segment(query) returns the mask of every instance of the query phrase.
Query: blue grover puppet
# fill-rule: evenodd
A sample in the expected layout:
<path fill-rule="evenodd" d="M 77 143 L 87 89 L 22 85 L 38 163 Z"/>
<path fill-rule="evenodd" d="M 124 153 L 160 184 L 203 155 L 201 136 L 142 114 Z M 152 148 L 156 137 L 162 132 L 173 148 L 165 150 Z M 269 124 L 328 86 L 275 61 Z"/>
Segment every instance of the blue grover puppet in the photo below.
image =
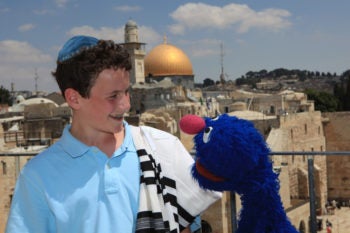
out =
<path fill-rule="evenodd" d="M 272 162 L 269 157 L 270 150 L 262 136 L 251 122 L 224 114 L 213 119 L 207 117 L 203 118 L 193 115 L 187 115 L 180 119 L 180 127 L 183 132 L 190 134 L 195 134 L 194 141 L 196 153 L 195 158 L 195 164 L 192 168 L 192 175 L 204 189 L 219 191 L 231 191 L 239 194 L 242 202 L 242 208 L 239 216 L 237 233 L 297 233 L 297 230 L 293 227 L 286 214 L 279 193 L 279 184 L 278 175 L 273 170 Z"/>

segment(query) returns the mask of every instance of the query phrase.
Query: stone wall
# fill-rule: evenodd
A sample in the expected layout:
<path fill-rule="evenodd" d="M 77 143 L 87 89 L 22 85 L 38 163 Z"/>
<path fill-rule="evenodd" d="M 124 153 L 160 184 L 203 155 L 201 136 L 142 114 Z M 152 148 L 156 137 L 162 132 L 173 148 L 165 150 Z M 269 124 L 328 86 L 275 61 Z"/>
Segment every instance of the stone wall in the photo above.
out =
<path fill-rule="evenodd" d="M 310 205 L 309 202 L 304 202 L 294 208 L 293 208 L 290 210 L 286 209 L 287 215 L 293 225 L 294 226 L 295 226 L 298 231 L 303 232 L 310 232 L 309 230 L 310 226 L 309 228 Z"/>
<path fill-rule="evenodd" d="M 32 156 L 29 156 L 24 154 L 21 156 L 10 156 L 2 153 L 0 156 L 0 194 L 1 192 L 0 199 L 0 232 L 4 232 L 11 201 L 13 192 L 15 185 L 15 183 L 21 169 Z"/>
<path fill-rule="evenodd" d="M 323 130 L 323 119 L 320 112 L 317 111 L 313 112 L 305 112 L 286 115 L 280 117 L 280 128 L 275 130 L 276 131 L 273 137 L 268 138 L 273 151 L 302 152 L 321 151 L 325 151 L 326 147 L 325 138 Z M 293 199 L 308 199 L 308 179 L 307 172 L 308 160 L 306 155 L 292 155 L 288 156 L 274 156 L 275 166 L 287 166 L 289 172 L 290 196 Z M 315 179 L 315 187 L 318 191 L 316 194 L 318 208 L 323 207 L 327 200 L 327 175 L 326 158 L 323 156 L 314 156 L 315 171 L 314 175 Z"/>
<path fill-rule="evenodd" d="M 336 199 L 334 200 L 346 201 L 350 200 L 350 153 L 349 155 L 339 156 L 327 156 L 328 184 L 328 198 L 331 200 Z M 323 113 L 323 116 L 328 119 L 324 127 L 325 133 L 327 140 L 327 151 L 350 151 L 350 112 L 335 112 L 331 113 Z"/>

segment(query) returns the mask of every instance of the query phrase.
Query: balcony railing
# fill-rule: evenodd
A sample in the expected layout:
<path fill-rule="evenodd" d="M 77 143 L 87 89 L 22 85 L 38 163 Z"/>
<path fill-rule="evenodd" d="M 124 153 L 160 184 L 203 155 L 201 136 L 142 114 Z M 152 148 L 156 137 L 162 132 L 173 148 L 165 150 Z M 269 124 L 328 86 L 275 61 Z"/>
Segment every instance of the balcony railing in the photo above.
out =
<path fill-rule="evenodd" d="M 307 152 L 305 151 L 301 152 L 297 152 L 271 152 L 270 155 L 273 156 L 307 156 L 308 166 L 308 174 L 309 184 L 308 191 L 309 189 L 310 212 L 310 233 L 317 233 L 317 228 L 316 205 L 316 200 L 314 178 L 314 156 L 350 156 L 350 151 L 313 151 Z M 13 153 L 5 152 L 0 152 L 0 157 L 15 157 L 16 169 L 16 174 L 19 174 L 20 166 L 20 156 L 34 156 L 38 153 L 30 152 Z M 237 229 L 236 202 L 235 197 L 235 193 L 230 193 L 231 199 L 232 233 L 235 233 Z"/>

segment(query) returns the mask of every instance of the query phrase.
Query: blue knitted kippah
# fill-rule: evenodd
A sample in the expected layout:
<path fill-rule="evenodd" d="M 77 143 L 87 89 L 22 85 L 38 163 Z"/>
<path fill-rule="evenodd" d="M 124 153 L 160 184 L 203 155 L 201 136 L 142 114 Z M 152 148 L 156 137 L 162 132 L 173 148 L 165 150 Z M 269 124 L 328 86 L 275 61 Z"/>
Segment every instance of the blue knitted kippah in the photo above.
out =
<path fill-rule="evenodd" d="M 58 54 L 57 62 L 62 62 L 67 60 L 71 58 L 81 52 L 82 50 L 87 49 L 94 47 L 98 43 L 98 39 L 94 38 L 95 37 L 86 36 L 78 35 L 80 36 L 75 36 L 68 40 L 61 49 Z"/>

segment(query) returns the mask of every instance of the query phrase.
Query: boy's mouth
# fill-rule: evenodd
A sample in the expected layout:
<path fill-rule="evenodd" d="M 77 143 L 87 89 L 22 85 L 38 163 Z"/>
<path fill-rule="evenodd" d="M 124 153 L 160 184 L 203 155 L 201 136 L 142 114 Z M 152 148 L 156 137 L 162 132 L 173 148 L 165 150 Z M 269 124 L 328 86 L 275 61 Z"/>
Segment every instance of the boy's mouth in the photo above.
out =
<path fill-rule="evenodd" d="M 111 117 L 112 119 L 119 120 L 117 121 L 123 120 L 124 116 L 125 115 L 116 115 L 118 116 L 109 115 L 109 117 Z"/>

